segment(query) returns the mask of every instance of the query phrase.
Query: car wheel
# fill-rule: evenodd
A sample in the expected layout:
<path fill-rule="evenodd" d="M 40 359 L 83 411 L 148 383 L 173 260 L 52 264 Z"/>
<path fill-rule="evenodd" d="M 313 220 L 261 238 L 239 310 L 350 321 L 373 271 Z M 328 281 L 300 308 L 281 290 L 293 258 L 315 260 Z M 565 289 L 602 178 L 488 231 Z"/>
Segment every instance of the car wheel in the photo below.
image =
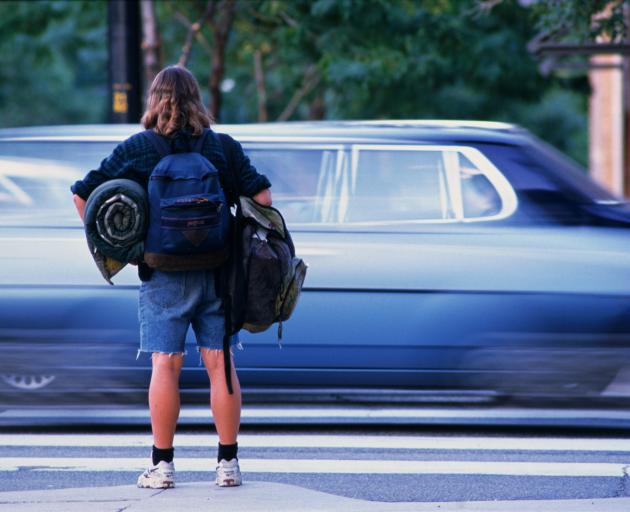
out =
<path fill-rule="evenodd" d="M 53 375 L 43 375 L 37 374 L 33 375 L 25 374 L 0 374 L 0 379 L 9 386 L 19 390 L 30 391 L 43 389 L 54 381 L 56 377 Z"/>

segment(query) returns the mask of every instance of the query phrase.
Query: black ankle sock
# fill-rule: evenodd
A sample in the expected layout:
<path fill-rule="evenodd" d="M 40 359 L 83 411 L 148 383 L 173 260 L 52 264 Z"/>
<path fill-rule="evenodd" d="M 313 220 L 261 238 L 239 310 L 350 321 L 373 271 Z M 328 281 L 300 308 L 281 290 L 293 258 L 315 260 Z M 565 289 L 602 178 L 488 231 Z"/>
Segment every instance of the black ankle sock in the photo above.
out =
<path fill-rule="evenodd" d="M 169 463 L 173 461 L 174 453 L 174 448 L 162 449 L 158 448 L 153 444 L 152 451 L 152 459 L 153 465 L 157 465 L 161 461 L 169 462 Z"/>
<path fill-rule="evenodd" d="M 218 463 L 222 458 L 228 461 L 237 457 L 238 443 L 233 444 L 229 445 L 224 445 L 220 443 L 218 445 L 218 452 L 217 459 Z"/>

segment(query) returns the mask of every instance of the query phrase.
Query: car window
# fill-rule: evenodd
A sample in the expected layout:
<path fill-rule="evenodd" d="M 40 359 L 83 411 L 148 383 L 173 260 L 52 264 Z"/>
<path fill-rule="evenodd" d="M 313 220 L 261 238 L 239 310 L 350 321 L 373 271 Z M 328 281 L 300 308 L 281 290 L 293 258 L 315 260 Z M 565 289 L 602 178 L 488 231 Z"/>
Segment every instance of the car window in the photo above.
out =
<path fill-rule="evenodd" d="M 437 151 L 411 152 L 364 148 L 359 152 L 353 165 L 352 180 L 342 218 L 347 222 L 382 221 L 392 221 L 416 219 L 441 219 L 453 217 L 445 193 L 445 173 L 441 153 Z"/>
<path fill-rule="evenodd" d="M 356 145 L 352 147 L 334 146 L 294 146 L 246 145 L 246 151 L 258 171 L 266 175 L 272 183 L 274 203 L 283 213 L 289 224 L 347 225 L 408 222 L 458 222 L 490 219 L 508 216 L 515 208 L 515 194 L 505 179 L 475 148 L 457 148 L 445 146 L 386 146 Z M 496 188 L 503 188 L 503 196 Z"/>
<path fill-rule="evenodd" d="M 98 167 L 101 160 L 111 152 L 115 144 L 111 143 L 31 141 L 0 142 L 0 225 L 76 225 L 80 223 L 72 201 L 70 187 L 73 182 L 81 178 L 91 169 Z"/>
<path fill-rule="evenodd" d="M 460 170 L 459 177 L 461 181 L 462 192 L 463 214 L 465 218 L 478 218 L 496 215 L 500 213 L 501 207 L 501 199 L 497 191 L 485 174 L 479 169 L 464 155 L 458 153 L 459 167 Z"/>
<path fill-rule="evenodd" d="M 313 147 L 246 146 L 245 149 L 253 164 L 259 172 L 266 175 L 272 183 L 274 204 L 283 214 L 288 223 L 312 224 L 331 222 L 338 207 L 339 198 L 333 196 L 333 191 L 336 186 L 336 182 L 341 176 L 338 166 L 343 157 L 340 153 L 340 148 L 331 146 Z"/>
<path fill-rule="evenodd" d="M 496 169 L 489 168 L 480 153 L 472 148 L 425 146 L 388 146 L 294 145 L 246 144 L 246 151 L 259 171 L 267 175 L 273 184 L 274 202 L 290 224 L 346 224 L 408 222 L 453 222 L 495 218 L 509 214 L 511 188 Z M 72 203 L 69 188 L 74 181 L 83 177 L 88 170 L 97 168 L 101 160 L 113 150 L 115 143 L 80 141 L 19 141 L 0 143 L 0 225 L 78 225 L 79 221 Z"/>
<path fill-rule="evenodd" d="M 509 216 L 516 207 L 516 197 L 512 188 L 499 171 L 474 148 L 439 146 L 365 146 L 354 146 L 352 159 L 351 182 L 347 202 L 342 217 L 345 222 L 447 222 L 487 220 Z"/>

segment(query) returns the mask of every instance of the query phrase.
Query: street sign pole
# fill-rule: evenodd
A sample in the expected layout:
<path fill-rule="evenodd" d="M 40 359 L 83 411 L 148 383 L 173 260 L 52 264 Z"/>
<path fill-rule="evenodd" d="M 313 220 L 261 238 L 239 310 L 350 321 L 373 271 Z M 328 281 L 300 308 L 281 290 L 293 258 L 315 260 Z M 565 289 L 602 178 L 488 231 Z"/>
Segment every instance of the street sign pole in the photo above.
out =
<path fill-rule="evenodd" d="M 108 36 L 109 58 L 109 87 L 110 97 L 109 120 L 113 123 L 139 123 L 142 105 L 141 96 L 141 41 L 140 18 L 140 5 L 139 0 L 108 0 Z"/>

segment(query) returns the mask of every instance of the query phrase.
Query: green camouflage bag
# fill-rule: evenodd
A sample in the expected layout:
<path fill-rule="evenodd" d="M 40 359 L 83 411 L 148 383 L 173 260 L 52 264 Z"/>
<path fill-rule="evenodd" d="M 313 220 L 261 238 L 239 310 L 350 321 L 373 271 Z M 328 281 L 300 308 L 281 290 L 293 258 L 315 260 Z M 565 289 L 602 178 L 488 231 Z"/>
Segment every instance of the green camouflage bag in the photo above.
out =
<path fill-rule="evenodd" d="M 282 339 L 282 322 L 288 320 L 295 309 L 306 274 L 307 266 L 301 258 L 295 256 L 295 248 L 282 216 L 277 209 L 261 205 L 246 197 L 240 197 L 240 206 L 242 218 L 242 229 L 241 233 L 242 247 L 241 259 L 245 274 L 245 302 L 243 328 L 253 333 L 265 331 L 274 323 L 278 323 L 278 340 Z"/>

